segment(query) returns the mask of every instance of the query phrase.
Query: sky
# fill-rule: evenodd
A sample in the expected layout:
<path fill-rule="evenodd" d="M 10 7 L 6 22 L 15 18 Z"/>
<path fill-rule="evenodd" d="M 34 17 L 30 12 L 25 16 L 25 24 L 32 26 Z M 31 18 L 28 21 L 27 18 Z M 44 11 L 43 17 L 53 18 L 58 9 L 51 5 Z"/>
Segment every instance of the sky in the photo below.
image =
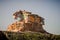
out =
<path fill-rule="evenodd" d="M 14 21 L 15 23 L 15 21 L 12 16 L 13 13 L 20 10 L 24 10 L 34 13 L 32 14 L 36 14 L 43 17 L 44 18 L 45 18 L 44 22 L 45 20 L 45 25 L 42 27 L 48 32 L 54 34 L 60 34 L 60 1 L 58 0 L 14 0 L 10 1 L 6 0 L 7 1 L 1 0 L 0 3 L 0 30 L 7 30 L 8 25 L 12 24 Z"/>

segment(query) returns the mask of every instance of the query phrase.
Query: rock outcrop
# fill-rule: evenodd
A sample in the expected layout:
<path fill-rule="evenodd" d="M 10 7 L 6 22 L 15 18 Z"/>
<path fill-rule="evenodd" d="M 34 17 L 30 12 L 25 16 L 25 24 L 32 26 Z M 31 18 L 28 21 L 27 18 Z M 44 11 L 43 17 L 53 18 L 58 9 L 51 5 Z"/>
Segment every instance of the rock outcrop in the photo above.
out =
<path fill-rule="evenodd" d="M 47 32 L 43 29 L 44 22 L 44 18 L 41 17 L 35 14 L 31 14 L 31 12 L 23 11 L 20 10 L 20 11 L 14 13 L 13 15 L 14 19 L 18 20 L 17 21 L 13 23 L 8 26 L 7 31 L 0 31 L 0 40 L 60 40 L 60 35 L 57 35 L 51 34 Z"/>
<path fill-rule="evenodd" d="M 23 31 L 21 32 L 28 31 L 39 32 L 43 33 L 47 33 L 43 28 L 44 22 L 44 18 L 35 14 L 33 14 L 30 12 L 24 11 L 26 10 L 22 11 L 21 10 L 19 11 L 14 13 L 13 15 L 14 19 L 18 20 L 16 22 L 11 24 L 10 26 L 9 24 L 7 31 L 19 32 Z"/>

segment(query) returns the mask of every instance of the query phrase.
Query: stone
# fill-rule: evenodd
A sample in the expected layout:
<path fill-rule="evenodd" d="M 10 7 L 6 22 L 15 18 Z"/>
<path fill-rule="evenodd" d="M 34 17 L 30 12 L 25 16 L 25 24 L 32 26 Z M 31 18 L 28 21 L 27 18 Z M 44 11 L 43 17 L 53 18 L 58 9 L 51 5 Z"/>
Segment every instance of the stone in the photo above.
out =
<path fill-rule="evenodd" d="M 44 18 L 38 15 L 34 14 L 33 14 L 30 12 L 24 11 L 26 10 L 22 11 L 21 10 L 19 11 L 14 13 L 13 16 L 15 16 L 14 20 L 16 17 L 17 22 L 16 20 L 16 22 L 11 24 L 11 25 L 8 26 L 7 31 L 20 32 L 30 31 L 37 32 L 47 33 L 43 28 L 44 22 Z M 18 20 L 17 18 L 19 17 L 21 20 Z M 20 14 L 20 15 L 19 16 L 19 14 Z"/>

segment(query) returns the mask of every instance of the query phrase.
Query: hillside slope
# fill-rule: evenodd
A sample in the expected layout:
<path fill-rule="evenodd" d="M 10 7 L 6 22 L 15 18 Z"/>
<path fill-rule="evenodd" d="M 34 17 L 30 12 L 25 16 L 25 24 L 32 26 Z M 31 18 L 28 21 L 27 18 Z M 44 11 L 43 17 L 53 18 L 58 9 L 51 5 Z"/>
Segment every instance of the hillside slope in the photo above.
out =
<path fill-rule="evenodd" d="M 4 31 L 0 31 L 0 40 L 60 40 L 60 35 L 47 34 L 36 32 L 12 32 Z"/>

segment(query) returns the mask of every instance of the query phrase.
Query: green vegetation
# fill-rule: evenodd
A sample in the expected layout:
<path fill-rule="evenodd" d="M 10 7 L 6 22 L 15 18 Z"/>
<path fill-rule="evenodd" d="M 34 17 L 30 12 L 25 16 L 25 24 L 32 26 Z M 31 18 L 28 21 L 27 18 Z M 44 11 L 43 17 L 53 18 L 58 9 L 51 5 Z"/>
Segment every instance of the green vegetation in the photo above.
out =
<path fill-rule="evenodd" d="M 18 33 L 14 32 L 3 32 L 9 40 L 60 40 L 60 35 L 58 35 L 46 34 L 35 32 L 16 32 Z"/>

